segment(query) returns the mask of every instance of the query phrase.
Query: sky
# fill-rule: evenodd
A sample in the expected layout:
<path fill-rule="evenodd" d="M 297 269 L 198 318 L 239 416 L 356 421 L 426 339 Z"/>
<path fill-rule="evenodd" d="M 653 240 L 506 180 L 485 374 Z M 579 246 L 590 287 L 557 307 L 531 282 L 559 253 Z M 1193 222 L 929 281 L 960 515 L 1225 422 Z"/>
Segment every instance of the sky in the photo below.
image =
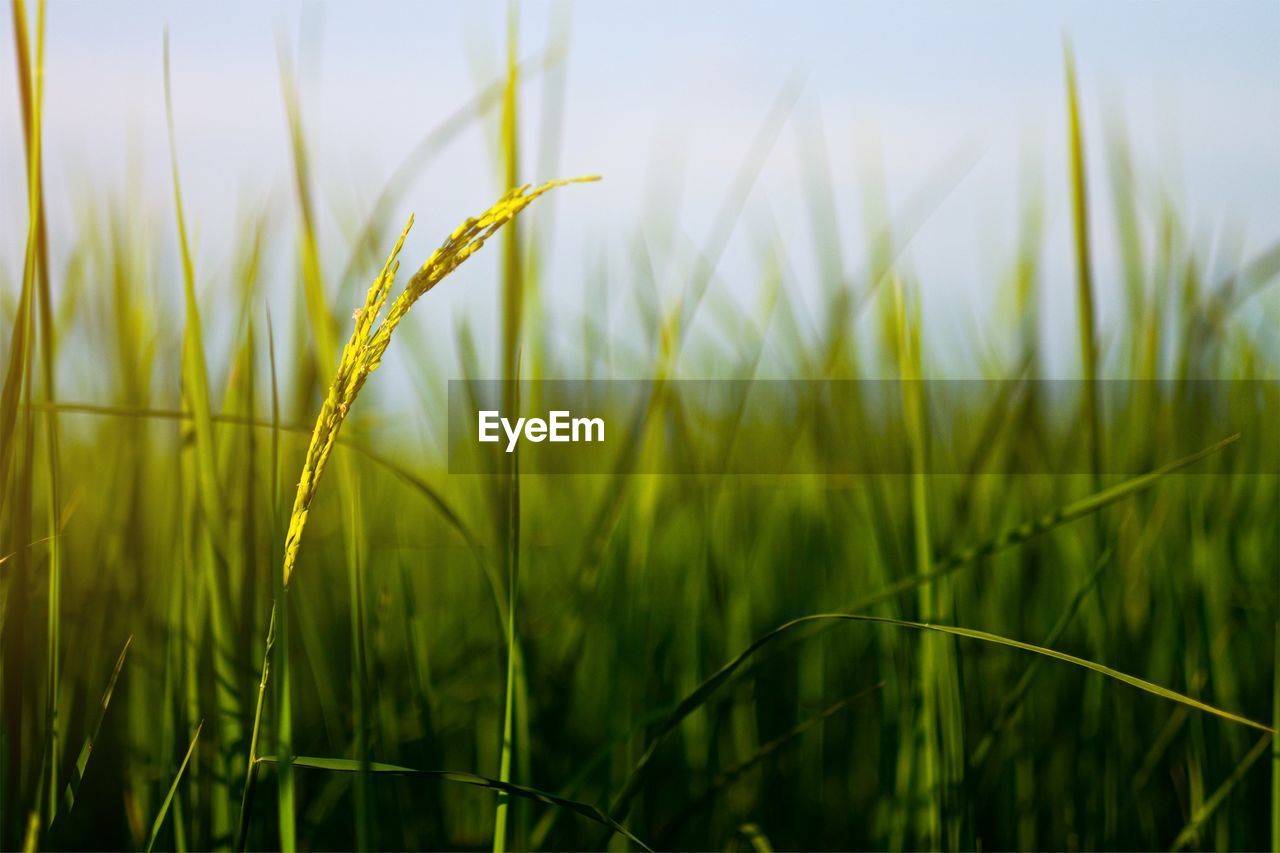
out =
<path fill-rule="evenodd" d="M 521 4 L 520 55 L 538 56 L 568 21 L 563 124 L 555 157 L 542 153 L 543 76 L 530 75 L 522 88 L 524 178 L 600 173 L 605 181 L 557 196 L 547 299 L 570 316 L 583 308 L 591 258 L 625 256 L 637 233 L 672 232 L 700 245 L 780 90 L 798 80 L 801 92 L 760 176 L 720 268 L 724 287 L 750 293 L 760 275 L 759 233 L 777 228 L 802 291 L 815 269 L 803 184 L 815 126 L 822 130 L 849 263 L 860 262 L 864 197 L 880 166 L 891 212 L 899 212 L 924 188 L 947 188 L 911 243 L 908 260 L 921 282 L 926 322 L 961 341 L 984 322 L 1014 242 L 1026 162 L 1032 162 L 1046 198 L 1046 298 L 1050 313 L 1070 313 L 1063 40 L 1069 35 L 1079 68 L 1092 185 L 1104 190 L 1105 131 L 1121 119 L 1143 173 L 1178 203 L 1196 234 L 1238 233 L 1247 252 L 1280 235 L 1280 3 L 928 3 L 598 2 Z M 402 159 L 424 135 L 502 72 L 507 3 L 118 3 L 60 0 L 48 12 L 45 135 L 51 238 L 56 253 L 69 251 L 82 224 L 83 199 L 119 196 L 135 175 L 144 214 L 165 223 L 170 203 L 161 49 L 169 31 L 177 144 L 203 299 L 216 304 L 226 289 L 243 216 L 268 206 L 283 235 L 292 233 L 290 158 L 280 82 L 281 55 L 298 69 L 328 265 L 342 267 L 348 234 Z M 500 190 L 492 123 L 482 123 L 461 134 L 405 188 L 395 220 L 415 211 L 418 224 L 407 251 L 424 254 L 466 214 L 480 212 Z M 20 271 L 25 225 L 22 161 L 10 19 L 5 15 L 0 33 L 0 287 L 11 287 Z M 493 316 L 495 288 L 492 259 L 483 259 L 470 289 L 456 288 L 439 298 L 438 318 Z M 1115 257 L 1101 204 L 1098 218 L 1100 287 L 1115 295 Z"/>

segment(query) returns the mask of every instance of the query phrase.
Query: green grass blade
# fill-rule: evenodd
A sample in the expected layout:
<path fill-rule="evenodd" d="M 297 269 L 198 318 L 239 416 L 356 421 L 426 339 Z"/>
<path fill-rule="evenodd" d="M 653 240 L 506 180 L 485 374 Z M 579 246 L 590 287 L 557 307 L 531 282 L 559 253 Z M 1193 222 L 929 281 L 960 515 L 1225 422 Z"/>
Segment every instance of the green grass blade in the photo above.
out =
<path fill-rule="evenodd" d="M 303 128 L 299 92 L 289 61 L 288 51 L 282 38 L 278 48 L 281 89 L 285 105 L 300 222 L 299 245 L 303 290 L 315 348 L 315 362 L 318 376 L 325 376 L 333 367 L 338 357 L 337 324 L 328 303 L 323 280 L 317 239 L 308 152 Z"/>
<path fill-rule="evenodd" d="M 0 487 L 9 483 L 9 473 L 18 443 L 19 422 L 18 415 L 21 409 L 21 397 L 28 355 L 31 291 L 24 280 L 10 336 L 10 343 L 3 387 L 0 391 Z M 8 489 L 0 490 L 0 511 L 4 510 L 8 502 Z"/>
<path fill-rule="evenodd" d="M 288 628 L 290 615 L 289 591 L 278 580 L 274 583 L 279 635 L 275 642 L 275 740 L 277 754 L 287 757 L 292 756 L 293 730 L 292 694 Z M 278 840 L 281 851 L 294 851 L 297 847 L 297 826 L 295 784 L 292 763 L 286 762 L 277 779 Z"/>
<path fill-rule="evenodd" d="M 1064 59 L 1067 87 L 1068 122 L 1074 258 L 1076 265 L 1076 284 L 1080 350 L 1083 378 L 1091 386 L 1086 399 L 1091 438 L 1091 453 L 1095 454 L 1095 476 L 1101 466 L 1097 463 L 1098 443 L 1101 437 L 1098 429 L 1096 392 L 1092 391 L 1092 384 L 1098 377 L 1098 358 L 1095 325 L 1095 306 L 1085 159 L 1076 71 L 1070 43 L 1064 45 Z"/>
<path fill-rule="evenodd" d="M 196 489 L 203 529 L 194 532 L 200 582 L 204 585 L 209 609 L 207 623 L 211 633 L 217 711 L 214 722 L 215 751 L 214 836 L 229 837 L 234 830 L 230 822 L 235 803 L 229 782 L 230 768 L 242 739 L 242 727 L 235 639 L 237 627 L 233 619 L 228 577 L 222 568 L 228 540 L 219 485 L 208 366 L 195 283 L 195 264 L 188 236 L 181 189 L 172 96 L 169 37 L 166 30 L 163 49 L 165 100 L 175 215 L 180 247 L 186 323 L 184 329 L 182 357 L 182 394 L 192 409 L 195 432 Z"/>
<path fill-rule="evenodd" d="M 23 292 L 34 293 L 38 314 L 43 386 L 46 399 L 56 400 L 54 354 L 56 350 L 50 292 L 49 267 L 43 181 L 43 111 L 46 4 L 41 0 L 37 4 L 34 56 L 27 45 L 27 21 L 24 1 L 14 0 L 13 20 L 25 146 L 28 212 L 28 229 L 23 271 Z M 51 825 L 57 812 L 59 772 L 62 756 L 62 723 L 60 711 L 61 675 L 61 544 L 58 534 L 60 505 L 59 488 L 59 436 L 56 416 L 45 420 L 46 517 L 50 536 L 46 622 L 46 788 L 40 794 L 47 809 L 45 826 Z M 29 353 L 22 365 L 28 372 L 28 409 L 32 394 Z M 27 316 L 27 335 L 31 335 L 36 318 Z"/>
<path fill-rule="evenodd" d="M 194 261 L 187 233 L 180 182 L 172 104 L 169 41 L 167 31 L 164 40 L 164 71 L 165 99 L 174 205 L 181 256 L 183 295 L 187 320 L 184 332 L 183 359 L 183 382 L 187 399 L 192 410 L 197 439 L 197 453 L 201 474 L 199 486 L 206 521 L 213 525 L 219 517 L 220 501 L 217 492 L 217 483 L 207 361 L 195 285 Z"/>
<path fill-rule="evenodd" d="M 269 678 L 268 661 L 276 663 L 277 674 L 274 684 L 275 717 L 274 740 L 277 755 L 289 756 L 292 749 L 292 710 L 287 623 L 288 596 L 279 573 L 272 571 L 273 604 L 268 629 L 260 688 Z M 271 313 L 267 310 L 268 352 L 271 386 L 271 442 L 270 457 L 272 542 L 280 542 L 281 521 L 280 412 L 276 348 Z M 287 764 L 277 775 L 277 828 L 280 850 L 289 852 L 296 848 L 296 818 L 293 767 Z M 248 822 L 251 818 L 251 799 L 243 803 L 241 844 L 247 843 Z M 256 740 L 251 740 L 250 747 L 251 760 L 246 771 L 247 776 L 256 781 Z M 281 554 L 273 549 L 273 556 L 279 558 Z"/>
<path fill-rule="evenodd" d="M 507 585 L 506 636 L 507 662 L 498 779 L 505 784 L 511 781 L 517 701 L 526 701 L 517 691 L 518 664 L 516 622 L 520 561 L 520 486 L 518 454 L 510 454 L 508 470 L 499 485 L 497 497 L 503 528 L 503 555 Z M 504 232 L 502 251 L 501 375 L 504 380 L 504 411 L 519 412 L 518 382 L 520 375 L 521 339 L 524 311 L 524 284 L 518 223 L 513 222 Z M 519 169 L 518 126 L 518 74 L 516 62 L 518 19 L 516 3 L 510 2 L 508 10 L 507 51 L 507 78 L 504 90 L 501 129 L 501 152 L 505 186 L 517 186 Z M 493 853 L 504 853 L 507 847 L 509 797 L 500 791 L 495 807 Z"/>
<path fill-rule="evenodd" d="M 126 641 L 118 657 L 100 702 L 98 714 L 89 735 L 85 739 L 76 762 L 73 777 L 67 781 L 63 794 L 65 813 L 70 813 L 74 805 L 76 796 L 109 706 L 117 681 L 125 662 L 133 638 L 131 635 Z"/>
<path fill-rule="evenodd" d="M 146 849 L 148 853 L 152 850 L 181 780 L 196 747 L 204 723 L 201 719 L 194 732 L 187 751 L 153 822 Z"/>
<path fill-rule="evenodd" d="M 270 663 L 274 651 L 276 619 L 276 608 L 273 604 L 270 614 L 267 634 L 266 647 L 264 652 L 258 691 L 248 749 L 249 756 L 242 796 L 235 843 L 235 849 L 240 852 L 245 849 L 257 779 L 257 751 L 270 671 Z"/>
<path fill-rule="evenodd" d="M 39 237 L 39 209 L 38 188 L 30 178 L 39 172 L 31 161 L 39 157 L 38 147 L 35 143 L 34 91 L 30 78 L 31 64 L 26 7 L 23 0 L 15 0 L 12 7 L 15 54 L 18 62 L 20 103 L 22 108 L 23 138 L 28 153 L 26 198 L 28 217 L 28 224 L 21 289 L 10 340 L 10 350 L 3 389 L 0 393 L 0 512 L 4 509 L 8 495 L 9 470 L 17 444 L 18 415 L 34 334 L 34 308 Z"/>
<path fill-rule="evenodd" d="M 23 809 L 23 784 L 29 776 L 29 768 L 37 751 L 26 747 L 23 731 L 28 716 L 26 708 L 27 689 L 22 674 L 28 667 L 26 614 L 34 605 L 31 578 L 31 559 L 25 547 L 14 547 L 32 539 L 32 499 L 31 477 L 33 446 L 29 387 L 30 361 L 28 349 L 32 313 L 26 283 L 18 314 L 13 345 L 17 358 L 11 363 L 0 405 L 0 417 L 4 417 L 0 437 L 0 469 L 16 461 L 11 489 L 7 471 L 1 471 L 6 477 L 0 484 L 0 509 L 7 521 L 0 529 L 7 547 L 15 548 L 5 559 L 13 561 L 0 577 L 0 605 L 4 608 L 0 617 L 3 639 L 0 650 L 3 679 L 2 715 L 6 730 L 0 737 L 4 778 L 0 782 L 0 797 L 5 815 L 19 815 Z M 23 836 L 23 826 L 15 817 L 11 828 L 0 819 L 0 831 L 5 843 L 14 844 Z M 40 824 L 38 813 L 32 812 L 37 835 Z"/>
<path fill-rule="evenodd" d="M 362 546 L 364 525 L 362 514 L 362 498 L 360 488 L 349 466 L 343 465 L 344 487 L 341 491 L 345 494 L 348 503 L 350 535 L 346 536 L 346 570 L 348 585 L 348 604 L 351 633 L 351 653 L 350 682 L 353 705 L 354 751 L 361 768 L 354 782 L 355 798 L 356 848 L 361 852 L 374 846 L 374 803 L 370 776 L 369 711 L 370 686 L 367 673 L 367 644 L 365 628 L 365 589 Z"/>
<path fill-rule="evenodd" d="M 926 638 L 919 646 L 919 663 L 921 675 L 920 723 L 923 745 L 920 788 L 927 803 L 924 823 L 926 846 L 937 848 L 944 845 L 943 822 L 945 817 L 948 825 L 946 847 L 959 846 L 959 832 L 947 806 L 960 786 L 964 758 L 953 752 L 964 742 L 956 678 L 956 664 L 953 645 L 942 638 Z M 895 276 L 896 333 L 905 429 L 911 460 L 910 499 L 916 577 L 927 579 L 917 587 L 917 606 L 920 617 L 928 622 L 947 612 L 949 604 L 945 579 L 933 577 L 926 454 L 925 400 L 923 392 L 918 304 L 909 305 L 905 282 Z"/>
<path fill-rule="evenodd" d="M 1183 694 L 1092 661 L 1063 652 L 974 629 L 943 625 L 935 625 L 862 615 L 856 615 L 856 621 L 875 622 L 938 632 L 1018 649 L 1082 667 L 1151 694 L 1256 730 L 1273 733 L 1273 729 L 1267 725 L 1205 703 Z M 855 615 L 846 614 L 843 618 L 855 619 Z"/>
<path fill-rule="evenodd" d="M 595 806 L 557 796 L 544 791 L 467 772 L 446 770 L 424 770 L 393 764 L 374 762 L 367 766 L 371 773 L 432 778 L 443 781 L 490 789 L 502 794 L 518 797 L 569 810 L 619 834 L 646 851 L 651 850 L 621 824 Z M 361 762 L 353 759 L 294 756 L 291 766 L 336 772 L 357 773 L 361 771 Z M 274 756 L 261 756 L 258 761 L 265 764 L 279 765 Z"/>
<path fill-rule="evenodd" d="M 1265 734 L 1256 743 L 1217 789 L 1203 803 L 1180 832 L 1171 846 L 1171 850 L 1181 850 L 1195 842 L 1203 825 L 1215 812 L 1236 786 L 1276 740 L 1274 734 Z"/>
<path fill-rule="evenodd" d="M 1280 850 L 1280 738 L 1273 737 L 1272 746 L 1271 836 L 1272 850 Z M 1272 727 L 1280 732 L 1280 620 L 1278 620 L 1275 629 L 1275 654 L 1273 666 L 1273 682 Z"/>

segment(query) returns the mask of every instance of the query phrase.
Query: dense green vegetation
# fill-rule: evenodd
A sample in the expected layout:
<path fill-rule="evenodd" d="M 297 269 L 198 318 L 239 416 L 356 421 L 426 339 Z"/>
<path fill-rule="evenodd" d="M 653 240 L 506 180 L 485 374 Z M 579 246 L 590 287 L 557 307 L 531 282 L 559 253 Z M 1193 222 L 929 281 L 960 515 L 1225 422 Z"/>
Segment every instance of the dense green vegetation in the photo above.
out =
<path fill-rule="evenodd" d="M 730 418 L 703 437 L 709 455 L 746 433 L 756 454 L 821 454 L 825 442 L 870 441 L 913 461 L 904 475 L 633 475 L 691 415 L 659 393 L 647 400 L 610 474 L 457 476 L 378 423 L 379 406 L 419 394 L 421 416 L 443 426 L 443 372 L 426 365 L 421 388 L 370 371 L 391 344 L 386 311 L 432 311 L 431 287 L 492 287 L 460 265 L 482 231 L 502 258 L 500 316 L 491 319 L 500 377 L 582 378 L 581 364 L 641 377 L 781 375 L 807 379 L 944 378 L 950 354 L 932 346 L 908 263 L 909 227 L 845 233 L 824 190 L 820 159 L 810 164 L 824 311 L 814 323 L 795 302 L 782 240 L 761 246 L 761 300 L 753 314 L 702 297 L 722 286 L 715 267 L 793 97 L 789 89 L 763 126 L 710 234 L 669 305 L 648 276 L 672 245 L 640 241 L 634 276 L 593 275 L 599 316 L 551 319 L 540 300 L 538 223 L 552 212 L 518 193 L 462 227 L 415 277 L 381 266 L 399 231 L 381 203 L 352 241 L 348 273 L 325 268 L 318 251 L 299 103 L 284 80 L 296 164 L 295 231 L 246 220 L 242 258 L 214 291 L 190 252 L 176 149 L 172 227 L 156 232 L 121 204 L 87 203 L 67 264 L 49 258 L 41 182 L 42 19 L 14 0 L 31 226 L 3 312 L 3 395 L 0 399 L 0 848 L 605 848 L 1262 848 L 1280 843 L 1273 731 L 1280 718 L 1277 441 L 1262 417 L 1177 455 L 1161 455 L 1174 423 L 1164 397 L 1130 401 L 1121 431 L 1094 384 L 1068 406 L 1047 406 L 1031 381 L 979 411 L 960 453 L 970 474 L 935 474 L 929 463 L 930 384 L 902 384 L 902 423 L 887 425 L 870 403 L 848 423 L 794 437 Z M 1077 323 L 1079 378 L 1163 378 L 1174 397 L 1188 379 L 1277 379 L 1276 341 L 1250 334 L 1246 311 L 1275 318 L 1280 249 L 1211 265 L 1175 209 L 1138 191 L 1123 140 L 1105 164 L 1084 161 L 1084 121 L 1069 60 L 1064 95 L 1072 157 L 1045 173 L 1070 188 L 1078 317 L 1039 317 L 1044 212 L 1039 197 L 1026 197 L 1006 279 L 1009 360 L 972 341 L 990 377 L 1036 379 L 1045 374 L 1035 332 L 1044 321 Z M 461 120 L 496 120 L 505 186 L 526 178 L 516 145 L 518 70 L 512 45 L 505 82 L 475 99 Z M 297 241 L 293 316 L 268 316 L 261 257 L 266 241 Z M 1097 207 L 1111 204 L 1124 268 L 1102 270 L 1090 250 Z M 466 378 L 478 378 L 474 330 L 460 322 L 453 342 Z M 1124 292 L 1120 319 L 1100 330 L 1094 303 L 1100 287 Z M 57 385 L 63 358 L 92 359 L 82 388 Z M 606 304 L 635 299 L 627 330 L 601 327 Z M 1249 384 L 1260 412 L 1276 412 L 1280 387 Z M 552 325 L 572 339 L 572 364 L 545 343 Z M 562 221 L 591 185 L 556 191 Z M 881 318 L 874 341 L 854 339 L 855 318 Z M 180 255 L 179 275 L 161 280 L 164 252 Z"/>

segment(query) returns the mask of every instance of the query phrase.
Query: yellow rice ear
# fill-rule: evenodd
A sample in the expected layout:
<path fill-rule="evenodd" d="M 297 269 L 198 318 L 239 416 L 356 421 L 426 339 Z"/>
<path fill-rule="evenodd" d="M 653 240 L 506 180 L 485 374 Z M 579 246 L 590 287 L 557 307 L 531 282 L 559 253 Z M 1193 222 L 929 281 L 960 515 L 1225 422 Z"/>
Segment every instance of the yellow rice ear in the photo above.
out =
<path fill-rule="evenodd" d="M 479 217 L 466 219 L 431 255 L 392 303 L 385 317 L 377 327 L 373 326 L 387 299 L 399 267 L 398 257 L 414 220 L 411 215 L 380 272 L 368 290 L 364 307 L 358 309 L 355 324 L 317 418 L 306 455 L 288 526 L 282 570 L 283 584 L 287 588 L 291 580 L 310 508 L 318 488 L 318 484 L 342 425 L 365 380 L 380 364 L 395 328 L 416 300 L 446 277 L 481 247 L 488 238 L 540 196 L 553 189 L 566 184 L 598 180 L 598 175 L 544 183 L 530 192 L 528 184 L 511 190 Z"/>

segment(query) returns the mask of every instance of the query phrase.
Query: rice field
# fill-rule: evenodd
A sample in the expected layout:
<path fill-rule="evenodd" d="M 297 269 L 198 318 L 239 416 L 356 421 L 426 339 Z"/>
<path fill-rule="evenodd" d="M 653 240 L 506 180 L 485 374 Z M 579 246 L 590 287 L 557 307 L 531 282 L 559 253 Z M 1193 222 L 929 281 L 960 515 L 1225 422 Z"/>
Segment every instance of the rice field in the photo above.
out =
<path fill-rule="evenodd" d="M 409 255 L 393 182 L 348 236 L 346 269 L 331 268 L 317 238 L 309 144 L 288 62 L 282 62 L 282 115 L 290 130 L 294 192 L 269 217 L 244 219 L 237 257 L 214 287 L 197 262 L 174 117 L 168 43 L 162 70 L 169 120 L 171 216 L 162 229 L 87 190 L 68 258 L 50 257 L 43 156 L 45 5 L 12 0 L 21 119 L 2 125 L 6 145 L 23 148 L 26 178 L 24 254 L 0 261 L 0 849 L 341 850 L 1280 849 L 1280 510 L 1278 234 L 1260 254 L 1206 248 L 1182 210 L 1140 189 L 1141 152 L 1113 133 L 1104 163 L 1085 157 L 1095 116 L 1066 45 L 1061 96 L 1069 158 L 1044 165 L 1044 179 L 1067 187 L 1068 210 L 1049 210 L 1034 185 L 1018 200 L 1016 240 L 1003 247 L 999 328 L 958 352 L 922 322 L 922 285 L 909 261 L 913 226 L 882 209 L 865 232 L 841 224 L 815 158 L 806 243 L 761 237 L 757 305 L 721 300 L 720 257 L 796 96 L 790 86 L 768 107 L 704 243 L 638 239 L 630 271 L 589 271 L 595 301 L 570 317 L 544 296 L 545 229 L 572 226 L 597 179 L 591 162 L 536 176 L 519 146 L 521 75 L 532 72 L 509 35 L 503 77 L 442 123 L 490 123 L 499 190 L 482 188 L 429 255 Z M 535 408 L 539 380 L 640 380 L 636 405 L 608 422 L 608 453 L 594 469 L 555 474 L 516 452 L 487 474 L 462 474 L 379 416 L 408 401 L 434 431 L 447 430 L 455 394 L 494 392 L 504 412 Z M 412 331 L 441 287 L 498 292 L 486 330 L 460 318 L 440 348 L 457 354 L 458 373 L 440 368 Z M 1045 216 L 1070 219 L 1074 316 L 1044 315 Z M 789 404 L 704 407 L 684 380 L 749 381 L 783 379 Z M 1038 334 L 1043 325 L 1068 326 L 1075 350 L 1068 377 L 1050 371 Z M 1122 269 L 1097 262 L 1100 222 L 1115 228 Z M 816 251 L 820 281 L 795 282 L 789 257 Z M 291 268 L 265 272 L 265 245 L 290 245 Z M 272 279 L 287 281 L 284 314 L 266 308 Z M 1122 311 L 1099 322 L 1102 290 L 1121 293 Z M 473 273 L 476 254 L 498 258 L 497 281 Z M 822 294 L 816 314 L 794 296 L 802 285 Z M 848 447 L 867 451 L 858 467 L 834 465 Z M 412 371 L 377 370 L 384 358 L 413 361 Z M 498 355 L 483 369 L 476 347 L 492 341 Z M 980 377 L 951 374 L 956 363 L 980 364 Z M 982 378 L 982 395 L 946 380 Z"/>

